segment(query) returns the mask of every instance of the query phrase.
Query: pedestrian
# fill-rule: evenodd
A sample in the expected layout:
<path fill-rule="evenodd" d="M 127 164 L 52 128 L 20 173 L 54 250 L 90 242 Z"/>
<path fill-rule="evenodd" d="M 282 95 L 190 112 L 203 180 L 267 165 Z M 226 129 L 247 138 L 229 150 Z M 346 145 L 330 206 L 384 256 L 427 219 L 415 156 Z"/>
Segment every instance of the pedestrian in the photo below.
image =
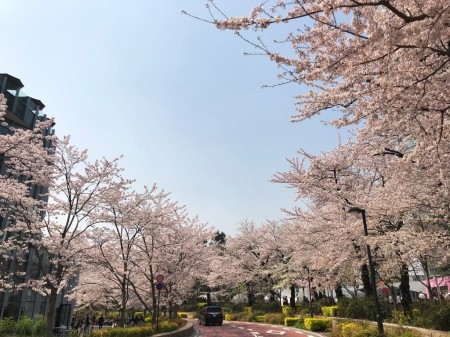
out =
<path fill-rule="evenodd" d="M 388 299 L 389 304 L 393 304 L 393 298 L 391 294 Z"/>
<path fill-rule="evenodd" d="M 104 322 L 104 317 L 102 313 L 101 315 L 98 319 L 98 325 L 99 329 L 102 329 Z"/>
<path fill-rule="evenodd" d="M 84 321 L 82 317 L 81 317 L 79 318 L 78 318 L 76 326 L 79 336 L 80 335 L 82 334 L 83 330 Z"/>
<path fill-rule="evenodd" d="M 401 298 L 400 294 L 397 294 L 396 301 L 397 303 L 401 303 Z"/>
<path fill-rule="evenodd" d="M 91 323 L 89 315 L 86 315 L 84 322 L 84 333 L 85 335 L 89 334 L 89 331 Z"/>

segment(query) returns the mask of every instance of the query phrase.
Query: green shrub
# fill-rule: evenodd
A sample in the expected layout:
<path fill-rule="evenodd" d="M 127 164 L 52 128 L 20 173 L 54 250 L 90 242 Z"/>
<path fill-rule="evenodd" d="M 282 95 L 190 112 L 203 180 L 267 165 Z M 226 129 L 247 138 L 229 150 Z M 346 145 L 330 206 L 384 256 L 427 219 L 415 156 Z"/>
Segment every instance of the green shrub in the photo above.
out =
<path fill-rule="evenodd" d="M 152 326 L 147 326 L 141 327 L 129 327 L 125 328 L 119 327 L 104 329 L 96 329 L 91 331 L 91 337 L 147 337 L 153 335 L 155 331 Z"/>
<path fill-rule="evenodd" d="M 401 311 L 393 311 L 390 321 L 396 324 L 403 325 L 410 325 L 427 329 L 431 329 L 445 331 L 450 331 L 450 303 L 441 301 L 420 301 L 413 304 L 410 314 L 406 315 Z"/>
<path fill-rule="evenodd" d="M 250 322 L 254 321 L 253 315 L 250 313 L 242 312 L 237 314 L 237 320 L 239 321 L 243 321 Z"/>
<path fill-rule="evenodd" d="M 179 327 L 177 323 L 178 322 L 172 322 L 168 321 L 166 322 L 162 322 L 158 327 L 158 333 L 161 332 L 165 332 L 176 331 Z"/>
<path fill-rule="evenodd" d="M 341 317 L 360 319 L 364 319 L 369 320 L 376 321 L 375 305 L 374 302 L 373 297 L 364 297 L 362 298 L 343 298 L 339 300 L 337 312 L 338 316 Z M 384 317 L 386 312 L 386 303 L 381 301 L 380 306 L 382 316 Z"/>
<path fill-rule="evenodd" d="M 310 331 L 325 331 L 330 328 L 331 328 L 332 323 L 331 319 L 327 318 L 305 318 L 304 321 L 305 328 Z"/>
<path fill-rule="evenodd" d="M 408 330 L 401 328 L 392 329 L 394 328 L 388 328 L 387 330 L 386 328 L 385 335 L 387 337 L 421 337 L 421 334 L 418 332 L 412 330 Z"/>
<path fill-rule="evenodd" d="M 304 318 L 302 318 L 296 322 L 295 327 L 296 328 L 304 330 L 306 329 L 304 323 Z"/>
<path fill-rule="evenodd" d="M 265 322 L 265 315 L 256 315 L 255 317 L 255 321 L 258 322 L 263 322 L 261 323 Z"/>
<path fill-rule="evenodd" d="M 355 331 L 357 327 L 357 324 L 355 323 L 343 323 L 341 326 L 342 337 L 352 337 L 353 331 Z"/>
<path fill-rule="evenodd" d="M 179 318 L 186 318 L 187 320 L 188 314 L 189 313 L 183 312 L 178 312 L 177 315 Z"/>
<path fill-rule="evenodd" d="M 33 321 L 31 318 L 27 317 L 22 317 L 16 324 L 16 328 L 15 330 L 18 335 L 23 336 L 28 336 L 32 335 L 33 331 Z"/>
<path fill-rule="evenodd" d="M 118 311 L 114 311 L 112 312 L 108 312 L 105 317 L 105 319 L 118 319 L 120 316 L 120 312 Z"/>
<path fill-rule="evenodd" d="M 401 325 L 405 325 L 409 323 L 409 317 L 407 317 L 403 311 L 395 310 L 393 310 L 392 313 L 392 317 L 390 321 L 391 321 L 395 324 Z"/>
<path fill-rule="evenodd" d="M 249 306 L 245 307 L 244 307 L 242 311 L 247 314 L 252 314 L 253 310 L 252 307 L 247 307 Z"/>
<path fill-rule="evenodd" d="M 316 301 L 311 302 L 313 303 L 306 302 L 302 302 L 297 305 L 296 306 L 296 310 L 297 314 L 299 314 L 303 316 L 310 316 L 311 311 L 311 307 L 314 315 L 322 315 L 322 310 L 321 308 L 325 306 L 330 306 L 330 301 L 326 299 L 320 299 Z"/>
<path fill-rule="evenodd" d="M 276 324 L 284 324 L 284 315 L 281 313 L 269 313 L 265 315 L 265 323 Z"/>
<path fill-rule="evenodd" d="M 341 323 L 341 333 L 342 337 L 378 337 L 378 329 L 375 324 L 359 323 L 352 322 L 350 323 Z M 412 330 L 401 328 L 393 328 L 384 326 L 385 337 L 420 337 L 421 334 Z"/>
<path fill-rule="evenodd" d="M 198 302 L 197 305 L 197 309 L 199 309 L 203 308 L 203 307 L 208 305 L 208 303 L 206 302 Z"/>
<path fill-rule="evenodd" d="M 32 334 L 35 335 L 41 336 L 45 334 L 46 326 L 46 319 L 43 317 L 39 317 L 39 318 L 34 320 L 32 330 Z"/>
<path fill-rule="evenodd" d="M 253 312 L 257 311 L 265 314 L 266 313 L 277 313 L 281 312 L 281 306 L 279 301 L 273 301 L 275 302 L 270 302 L 254 303 L 253 308 Z"/>
<path fill-rule="evenodd" d="M 284 320 L 284 325 L 287 326 L 294 326 L 300 321 L 304 322 L 303 321 L 303 318 L 299 317 L 286 317 Z"/>
<path fill-rule="evenodd" d="M 152 323 L 152 317 L 150 316 L 148 316 L 144 318 L 144 322 L 147 323 Z"/>
<path fill-rule="evenodd" d="M 282 313 L 286 316 L 291 316 L 293 315 L 293 311 L 292 307 L 288 306 L 283 306 L 282 309 Z"/>
<path fill-rule="evenodd" d="M 330 317 L 338 316 L 337 315 L 337 306 L 324 306 L 326 307 L 321 307 L 322 312 L 323 316 Z"/>
<path fill-rule="evenodd" d="M 349 324 L 344 324 L 342 328 L 342 333 L 343 337 L 377 337 L 378 335 L 378 331 L 376 326 L 370 325 L 361 325 L 353 323 L 347 323 Z"/>
<path fill-rule="evenodd" d="M 226 313 L 224 318 L 226 319 L 224 320 L 231 321 L 237 321 L 238 319 L 238 314 L 234 313 Z"/>
<path fill-rule="evenodd" d="M 1 320 L 0 321 L 0 334 L 2 335 L 7 334 L 11 334 L 15 332 L 16 325 L 16 321 L 12 318 L 11 317 L 7 317 Z"/>

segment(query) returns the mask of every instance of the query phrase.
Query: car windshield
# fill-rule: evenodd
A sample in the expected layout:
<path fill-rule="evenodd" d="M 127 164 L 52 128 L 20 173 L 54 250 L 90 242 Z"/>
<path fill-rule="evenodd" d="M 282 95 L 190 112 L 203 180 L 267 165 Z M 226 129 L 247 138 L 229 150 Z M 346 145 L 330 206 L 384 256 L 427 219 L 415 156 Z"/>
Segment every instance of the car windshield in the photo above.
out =
<path fill-rule="evenodd" d="M 207 310 L 207 312 L 221 312 L 221 308 L 219 307 L 208 307 Z"/>

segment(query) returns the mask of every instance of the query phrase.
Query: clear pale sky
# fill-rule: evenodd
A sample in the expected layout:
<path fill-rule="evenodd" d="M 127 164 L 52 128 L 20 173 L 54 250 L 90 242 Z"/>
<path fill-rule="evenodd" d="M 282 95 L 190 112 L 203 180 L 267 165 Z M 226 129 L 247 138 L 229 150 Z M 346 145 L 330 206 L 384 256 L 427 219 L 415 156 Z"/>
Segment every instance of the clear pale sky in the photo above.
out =
<path fill-rule="evenodd" d="M 80 0 L 76 1 L 46 0 L 2 0 L 0 4 L 1 42 L 0 71 L 20 78 L 25 86 L 23 90 L 30 96 L 41 100 L 46 106 L 44 112 L 55 119 L 57 136 L 71 135 L 73 143 L 80 148 L 87 148 L 92 160 L 103 157 L 111 159 L 123 155 L 121 162 L 127 178 L 136 179 L 136 188 L 154 183 L 171 193 L 171 198 L 186 206 L 190 214 L 228 234 L 234 234 L 240 221 L 247 219 L 259 224 L 267 219 L 274 220 L 282 218 L 281 208 L 291 208 L 295 201 L 294 191 L 269 181 L 275 172 L 289 170 L 286 158 L 294 158 L 299 147 L 315 153 L 335 147 L 338 142 L 337 132 L 333 128 L 324 126 L 319 119 L 296 124 L 290 123 L 290 116 L 295 114 L 294 97 L 302 88 L 297 85 L 286 85 L 262 90 L 263 85 L 276 83 L 277 68 L 263 57 L 242 55 L 256 50 L 229 31 L 222 32 L 207 24 L 180 14 L 183 9 L 198 16 L 209 17 L 202 0 L 171 0 L 163 1 L 141 0 Z M 248 14 L 253 1 L 222 0 L 228 14 Z"/>

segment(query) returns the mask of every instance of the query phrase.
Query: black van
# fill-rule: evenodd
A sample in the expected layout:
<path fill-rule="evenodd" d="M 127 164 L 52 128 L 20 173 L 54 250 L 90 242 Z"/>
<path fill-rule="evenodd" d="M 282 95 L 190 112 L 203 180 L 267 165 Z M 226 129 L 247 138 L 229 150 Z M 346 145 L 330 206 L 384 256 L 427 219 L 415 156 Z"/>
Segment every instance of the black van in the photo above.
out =
<path fill-rule="evenodd" d="M 222 325 L 223 321 L 223 314 L 222 307 L 218 305 L 210 305 L 202 308 L 199 312 L 198 317 L 198 321 L 199 325 L 204 324 L 205 326 L 211 324 L 215 324 Z"/>

